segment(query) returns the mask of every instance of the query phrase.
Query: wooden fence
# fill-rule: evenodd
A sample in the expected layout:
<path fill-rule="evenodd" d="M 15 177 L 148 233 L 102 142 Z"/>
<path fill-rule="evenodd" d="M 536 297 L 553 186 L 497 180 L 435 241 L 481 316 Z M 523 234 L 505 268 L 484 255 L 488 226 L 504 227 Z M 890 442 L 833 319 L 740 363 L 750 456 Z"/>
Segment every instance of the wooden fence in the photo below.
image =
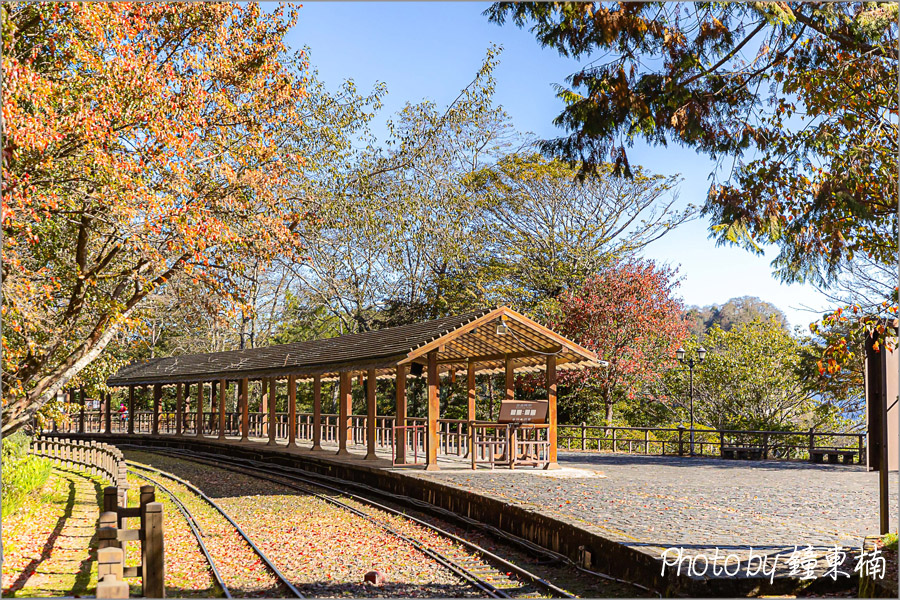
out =
<path fill-rule="evenodd" d="M 145 485 L 140 488 L 139 507 L 129 507 L 119 504 L 119 491 L 114 485 L 104 489 L 103 511 L 100 516 L 98 531 L 98 575 L 97 598 L 129 598 L 129 588 L 125 578 L 141 576 L 143 595 L 150 598 L 165 598 L 165 569 L 163 532 L 164 528 L 162 504 L 155 501 L 155 490 L 153 486 Z M 125 567 L 126 543 L 137 540 L 141 545 L 141 566 Z M 139 518 L 139 528 L 127 529 L 127 518 Z"/>
<path fill-rule="evenodd" d="M 689 429 L 682 427 L 612 427 L 589 425 L 562 425 L 558 426 L 558 446 L 560 450 L 598 451 L 658 455 L 743 456 L 768 459 L 812 460 L 825 449 L 850 453 L 861 463 L 865 461 L 865 433 L 849 432 L 694 429 L 693 446 Z M 438 452 L 445 455 L 469 456 L 470 426 L 469 421 L 456 419 L 438 419 Z M 204 435 L 241 436 L 241 413 L 226 411 L 224 433 L 219 430 L 220 420 L 216 411 L 204 411 L 202 419 Z M 393 430 L 396 420 L 394 416 L 377 416 L 376 421 L 376 448 L 390 448 L 393 443 Z M 321 415 L 320 441 L 337 443 L 340 416 L 326 413 Z M 249 437 L 267 438 L 269 414 L 265 412 L 249 412 Z M 313 440 L 313 413 L 297 413 L 295 439 L 299 441 Z M 366 415 L 351 415 L 350 444 L 364 445 L 366 441 Z M 152 433 L 153 411 L 137 411 L 134 417 L 134 433 Z M 160 412 L 158 427 L 159 434 L 175 434 L 178 430 L 176 413 Z M 93 433 L 105 432 L 101 412 L 85 412 L 85 431 Z M 197 435 L 197 412 L 184 412 L 180 430 L 183 435 Z M 279 412 L 275 414 L 276 439 L 288 439 L 289 413 Z M 58 426 L 61 431 L 79 431 L 79 425 L 75 418 Z M 110 426 L 113 433 L 127 431 L 127 422 L 113 419 Z M 406 426 L 425 425 L 426 418 L 408 417 Z M 489 426 L 490 422 L 476 421 L 475 426 Z M 420 442 L 424 452 L 424 436 L 420 436 Z"/>
<path fill-rule="evenodd" d="M 57 438 L 36 438 L 31 447 L 32 454 L 47 458 L 66 469 L 79 469 L 106 480 L 116 487 L 120 496 L 119 500 L 122 504 L 126 503 L 128 486 L 127 479 L 126 464 L 121 451 L 114 446 L 94 441 L 69 440 Z"/>

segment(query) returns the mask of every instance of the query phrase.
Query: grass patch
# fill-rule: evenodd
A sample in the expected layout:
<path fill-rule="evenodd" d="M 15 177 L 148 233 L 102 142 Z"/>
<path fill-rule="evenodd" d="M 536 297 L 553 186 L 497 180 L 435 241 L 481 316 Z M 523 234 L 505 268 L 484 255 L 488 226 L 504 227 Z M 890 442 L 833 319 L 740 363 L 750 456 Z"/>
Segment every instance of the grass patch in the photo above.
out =
<path fill-rule="evenodd" d="M 21 508 L 22 504 L 31 493 L 42 488 L 47 481 L 51 471 L 51 464 L 49 460 L 28 455 L 31 439 L 22 432 L 18 432 L 10 436 L 4 437 L 2 441 L 2 492 L 0 500 L 2 504 L 2 517 L 6 518 Z"/>
<path fill-rule="evenodd" d="M 884 545 L 884 549 L 895 551 L 899 550 L 898 549 L 898 533 L 889 533 L 882 537 L 882 541 Z"/>

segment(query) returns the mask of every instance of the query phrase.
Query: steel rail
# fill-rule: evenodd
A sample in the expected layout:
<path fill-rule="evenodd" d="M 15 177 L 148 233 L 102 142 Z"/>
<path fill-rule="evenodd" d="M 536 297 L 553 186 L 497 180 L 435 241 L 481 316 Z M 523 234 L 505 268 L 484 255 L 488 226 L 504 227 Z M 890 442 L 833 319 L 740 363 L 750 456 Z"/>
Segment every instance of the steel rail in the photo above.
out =
<path fill-rule="evenodd" d="M 297 488 L 274 478 L 278 477 L 299 481 L 308 486 L 316 487 L 333 492 L 418 524 L 446 538 L 461 544 L 472 550 L 490 562 L 500 565 L 555 596 L 565 598 L 575 598 L 575 596 L 533 573 L 469 541 L 432 524 L 375 501 L 295 473 L 276 473 L 274 477 L 256 472 L 256 468 L 265 468 L 270 470 L 279 465 L 270 465 L 248 459 L 231 458 L 232 461 L 251 464 L 242 468 L 251 470 L 250 476 L 268 480 L 281 485 Z M 242 472 L 240 466 L 224 463 L 201 453 L 186 450 L 160 449 L 147 450 L 145 446 L 140 449 L 204 464 L 212 464 L 229 471 Z M 474 574 L 465 567 L 456 563 L 451 559 L 442 556 L 440 562 L 445 561 L 455 566 L 444 565 L 454 570 L 458 569 L 468 573 L 467 580 L 471 577 L 481 582 L 477 587 L 494 597 L 511 598 L 502 588 L 498 588 Z M 349 505 L 331 497 L 301 489 L 300 491 L 311 493 L 327 502 L 340 506 L 371 521 L 400 537 L 407 537 L 390 530 L 389 526 Z M 406 539 L 414 545 L 422 543 Z"/>
<path fill-rule="evenodd" d="M 151 482 L 157 487 L 167 494 L 186 520 L 199 545 L 202 552 L 211 568 L 215 582 L 221 588 L 224 593 L 226 598 L 233 598 L 218 569 L 203 540 L 204 534 L 200 531 L 200 527 L 189 510 L 173 491 L 165 486 L 161 483 L 133 470 L 128 469 L 128 472 L 140 478 Z"/>
<path fill-rule="evenodd" d="M 256 553 L 267 567 L 273 572 L 282 584 L 289 589 L 296 598 L 304 598 L 303 594 L 296 588 L 267 556 L 252 540 L 236 522 L 229 516 L 225 510 L 198 488 L 192 484 L 174 475 L 135 461 L 125 461 L 136 468 L 157 473 L 183 485 L 206 501 L 228 521 Z M 158 485 L 154 479 L 146 476 L 144 478 Z"/>

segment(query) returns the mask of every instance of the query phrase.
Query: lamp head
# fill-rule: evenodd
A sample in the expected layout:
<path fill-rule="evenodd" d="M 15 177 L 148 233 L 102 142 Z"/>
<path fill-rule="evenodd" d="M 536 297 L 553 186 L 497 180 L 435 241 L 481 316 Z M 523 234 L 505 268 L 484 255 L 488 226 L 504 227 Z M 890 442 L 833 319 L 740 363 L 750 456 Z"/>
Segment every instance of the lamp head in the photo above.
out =
<path fill-rule="evenodd" d="M 502 321 L 497 324 L 496 329 L 496 334 L 499 336 L 506 335 L 509 331 L 509 329 L 505 322 Z"/>
<path fill-rule="evenodd" d="M 685 356 L 685 350 L 681 347 L 679 347 L 676 351 L 676 357 L 678 361 L 683 361 Z"/>
<path fill-rule="evenodd" d="M 704 347 L 700 346 L 697 351 L 699 362 L 703 362 L 706 356 L 707 352 L 707 351 Z"/>

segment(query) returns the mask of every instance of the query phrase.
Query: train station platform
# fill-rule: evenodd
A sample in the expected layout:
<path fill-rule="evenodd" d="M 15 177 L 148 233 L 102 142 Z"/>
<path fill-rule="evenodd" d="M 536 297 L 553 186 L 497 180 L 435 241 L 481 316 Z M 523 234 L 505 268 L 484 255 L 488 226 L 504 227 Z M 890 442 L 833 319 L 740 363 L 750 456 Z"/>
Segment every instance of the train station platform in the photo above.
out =
<path fill-rule="evenodd" d="M 817 584 L 852 590 L 856 579 L 823 579 L 828 554 L 836 545 L 846 550 L 860 547 L 866 537 L 878 533 L 877 474 L 854 465 L 815 465 L 797 462 L 727 461 L 707 458 L 667 457 L 586 452 L 559 452 L 559 470 L 472 468 L 464 456 L 438 456 L 439 471 L 426 471 L 420 466 L 392 467 L 390 450 L 378 449 L 376 459 L 364 460 L 365 447 L 351 448 L 351 456 L 336 456 L 337 445 L 324 443 L 322 451 L 309 451 L 308 444 L 290 449 L 282 442 L 270 446 L 260 437 L 243 443 L 238 439 L 172 435 L 64 434 L 71 437 L 87 437 L 112 443 L 190 449 L 287 465 L 365 485 L 432 504 L 498 528 L 565 555 L 590 569 L 649 585 L 664 594 L 736 596 L 751 593 L 790 593 L 810 583 L 797 568 L 795 549 L 816 557 Z M 716 553 L 723 562 L 728 554 L 744 564 L 753 556 L 766 556 L 774 570 L 750 577 L 689 573 L 684 561 L 680 575 L 673 564 L 663 571 L 663 557 L 712 560 Z M 896 506 L 897 478 L 891 473 L 892 506 Z M 850 551 L 841 570 L 853 574 Z"/>

